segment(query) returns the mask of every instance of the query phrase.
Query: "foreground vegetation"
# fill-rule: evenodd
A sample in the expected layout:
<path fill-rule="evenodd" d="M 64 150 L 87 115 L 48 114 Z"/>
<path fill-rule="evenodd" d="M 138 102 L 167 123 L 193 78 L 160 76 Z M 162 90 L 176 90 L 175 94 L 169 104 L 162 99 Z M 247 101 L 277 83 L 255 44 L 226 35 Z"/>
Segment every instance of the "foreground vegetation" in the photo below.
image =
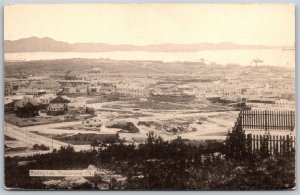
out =
<path fill-rule="evenodd" d="M 179 137 L 171 142 L 166 141 L 150 132 L 146 143 L 137 146 L 132 144 L 125 144 L 123 140 L 116 140 L 108 144 L 103 143 L 95 145 L 93 150 L 87 151 L 75 152 L 71 146 L 59 148 L 61 149 L 48 154 L 37 155 L 29 157 L 5 157 L 5 183 L 6 187 L 15 188 L 38 189 L 49 189 L 43 182 L 51 179 L 42 177 L 29 177 L 29 169 L 45 169 L 49 170 L 54 169 L 85 169 L 90 166 L 93 165 L 100 169 L 112 170 L 116 174 L 125 175 L 126 181 L 118 184 L 117 178 L 112 178 L 108 183 L 108 189 L 157 190 L 261 190 L 290 189 L 295 187 L 295 160 L 294 155 L 284 156 L 272 156 L 256 154 L 249 154 L 242 158 L 237 158 L 227 155 L 226 144 L 212 141 L 197 145 L 187 144 L 187 140 L 183 140 Z M 79 184 L 72 189 L 99 189 L 100 184 L 105 182 L 100 176 L 89 178 L 84 178 L 88 181 L 83 184 Z M 60 178 L 50 178 L 53 179 L 62 179 Z"/>

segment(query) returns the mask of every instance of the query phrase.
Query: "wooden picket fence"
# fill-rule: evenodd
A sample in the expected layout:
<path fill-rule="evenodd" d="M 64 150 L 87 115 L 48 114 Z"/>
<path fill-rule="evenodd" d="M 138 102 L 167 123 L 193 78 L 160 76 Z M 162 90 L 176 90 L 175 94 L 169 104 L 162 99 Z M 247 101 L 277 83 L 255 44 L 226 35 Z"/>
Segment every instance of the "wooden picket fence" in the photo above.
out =
<path fill-rule="evenodd" d="M 252 129 L 277 130 L 293 130 L 295 125 L 295 112 L 293 111 L 260 111 L 246 110 L 241 112 L 242 116 L 242 125 L 243 129 Z"/>
<path fill-rule="evenodd" d="M 235 136 L 235 141 L 237 147 L 232 147 L 233 153 L 239 153 L 241 147 L 246 149 L 248 153 L 259 153 L 263 149 L 271 155 L 283 155 L 290 154 L 294 153 L 296 146 L 296 139 L 295 135 L 289 134 L 294 130 L 295 122 L 295 111 L 241 111 L 233 128 L 230 136 Z M 259 131 L 250 131 L 254 129 Z M 244 133 L 246 132 L 252 132 L 250 133 Z M 269 133 L 272 132 L 272 135 Z"/>
<path fill-rule="evenodd" d="M 290 154 L 295 151 L 295 139 L 296 139 L 294 135 L 259 135 L 247 134 L 246 136 L 246 140 L 247 148 L 248 152 L 252 153 L 261 151 L 262 147 L 265 147 L 270 155 L 279 155 Z"/>

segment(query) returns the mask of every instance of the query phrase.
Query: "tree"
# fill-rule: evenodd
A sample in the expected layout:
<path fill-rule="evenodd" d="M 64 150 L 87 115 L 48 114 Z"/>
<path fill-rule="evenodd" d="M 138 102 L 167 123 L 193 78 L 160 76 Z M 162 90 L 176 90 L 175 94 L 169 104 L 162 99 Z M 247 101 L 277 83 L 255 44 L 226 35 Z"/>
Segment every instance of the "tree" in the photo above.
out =
<path fill-rule="evenodd" d="M 226 153 L 227 157 L 231 157 L 239 159 L 243 159 L 247 153 L 246 146 L 246 136 L 244 131 L 242 128 L 242 122 L 241 117 L 239 117 L 234 128 L 233 128 L 232 132 L 228 132 L 227 138 L 225 144 L 226 142 Z"/>
<path fill-rule="evenodd" d="M 265 158 L 269 156 L 268 141 L 269 143 L 269 136 L 265 136 L 265 134 L 262 138 L 261 142 L 260 149 L 259 153 L 260 157 Z"/>

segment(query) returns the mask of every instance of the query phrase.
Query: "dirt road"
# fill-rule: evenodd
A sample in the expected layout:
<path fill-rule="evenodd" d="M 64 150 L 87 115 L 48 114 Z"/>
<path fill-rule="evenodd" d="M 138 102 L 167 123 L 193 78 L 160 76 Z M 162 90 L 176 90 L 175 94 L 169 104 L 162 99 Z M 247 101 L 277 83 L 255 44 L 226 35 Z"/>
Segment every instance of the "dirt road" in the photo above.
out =
<path fill-rule="evenodd" d="M 23 128 L 18 127 L 8 123 L 5 123 L 4 132 L 4 134 L 8 136 L 24 143 L 27 147 L 31 147 L 35 144 L 44 144 L 44 145 L 49 147 L 50 149 L 49 151 L 35 152 L 36 151 L 21 152 L 17 154 L 8 154 L 4 156 L 22 156 L 26 156 L 31 155 L 37 153 L 42 153 L 51 152 L 53 148 L 54 149 L 58 149 L 62 146 L 63 146 L 71 145 L 66 143 L 49 138 L 35 134 L 36 133 L 29 132 L 31 131 L 33 127 L 23 127 Z M 73 146 L 76 151 L 79 151 L 83 149 L 89 149 L 88 145 L 87 147 L 72 145 L 70 146 Z M 58 124 L 53 124 L 54 127 Z M 38 126 L 36 126 L 33 128 L 38 128 Z M 43 128 L 45 127 L 41 127 L 39 128 Z"/>

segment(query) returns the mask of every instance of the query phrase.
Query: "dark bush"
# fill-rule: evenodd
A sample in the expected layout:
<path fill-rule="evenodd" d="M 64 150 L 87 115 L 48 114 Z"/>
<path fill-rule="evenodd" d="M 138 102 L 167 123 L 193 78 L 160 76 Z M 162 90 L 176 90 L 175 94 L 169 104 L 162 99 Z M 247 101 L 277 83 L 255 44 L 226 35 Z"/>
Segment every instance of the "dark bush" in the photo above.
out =
<path fill-rule="evenodd" d="M 51 149 L 49 147 L 44 145 L 45 144 L 37 145 L 39 144 L 34 144 L 32 148 L 34 150 L 41 150 L 45 151 Z"/>
<path fill-rule="evenodd" d="M 107 128 L 118 128 L 126 131 L 130 133 L 134 133 L 139 132 L 139 129 L 131 122 L 121 122 L 107 126 Z"/>

